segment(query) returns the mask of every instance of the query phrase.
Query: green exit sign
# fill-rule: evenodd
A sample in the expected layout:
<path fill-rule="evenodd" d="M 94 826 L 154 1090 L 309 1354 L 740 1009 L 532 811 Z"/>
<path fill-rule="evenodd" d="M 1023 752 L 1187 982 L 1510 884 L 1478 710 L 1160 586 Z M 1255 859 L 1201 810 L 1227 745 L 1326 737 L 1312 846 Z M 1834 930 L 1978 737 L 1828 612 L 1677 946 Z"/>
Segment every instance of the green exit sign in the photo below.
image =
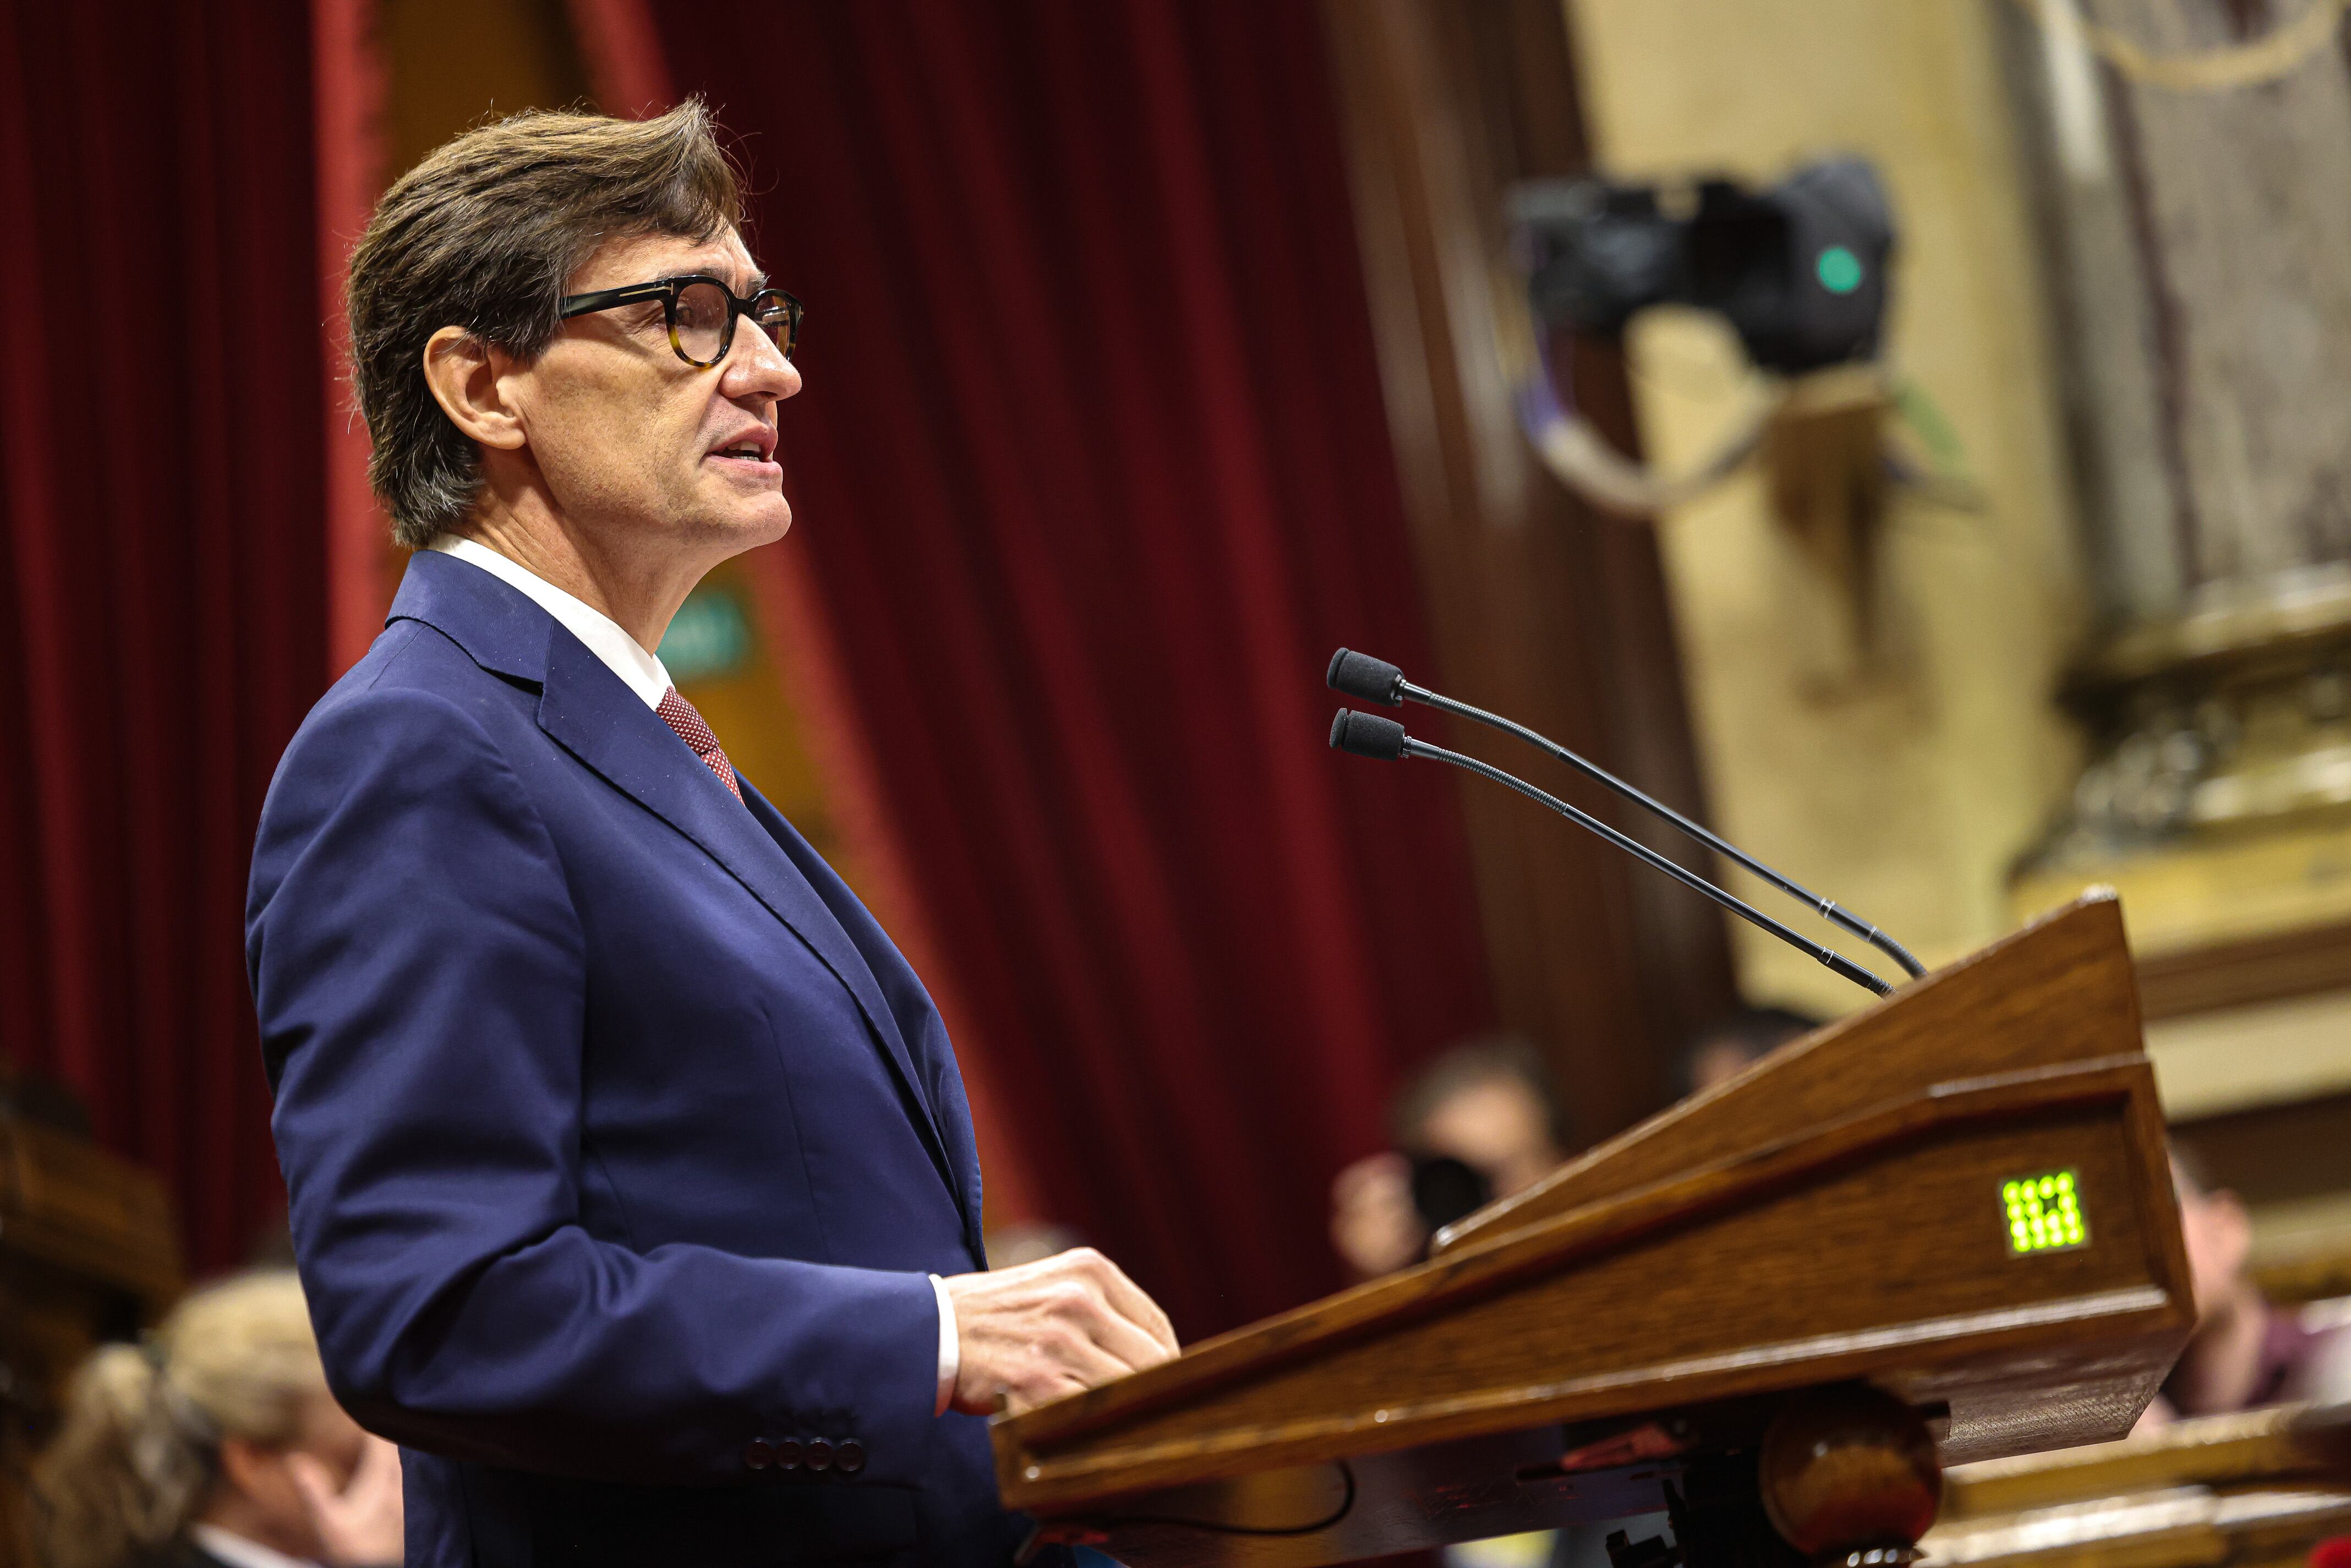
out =
<path fill-rule="evenodd" d="M 656 652 L 673 680 L 682 686 L 703 681 L 722 679 L 739 674 L 750 657 L 752 640 L 747 616 L 737 594 L 725 585 L 705 585 L 695 589 L 678 610 Z"/>
<path fill-rule="evenodd" d="M 2075 1171 L 2063 1170 L 2004 1181 L 2001 1191 L 2010 1254 L 2019 1256 L 2085 1246 L 2088 1236 Z"/>

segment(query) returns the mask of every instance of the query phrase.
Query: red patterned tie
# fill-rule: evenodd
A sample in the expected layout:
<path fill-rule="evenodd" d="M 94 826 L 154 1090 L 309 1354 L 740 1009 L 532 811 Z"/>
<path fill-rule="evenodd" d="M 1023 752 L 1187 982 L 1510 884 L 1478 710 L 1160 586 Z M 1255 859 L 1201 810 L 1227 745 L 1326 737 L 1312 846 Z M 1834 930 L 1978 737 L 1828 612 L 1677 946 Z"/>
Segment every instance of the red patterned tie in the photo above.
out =
<path fill-rule="evenodd" d="M 655 711 L 739 801 L 742 798 L 737 774 L 702 716 L 672 687 L 665 692 Z"/>

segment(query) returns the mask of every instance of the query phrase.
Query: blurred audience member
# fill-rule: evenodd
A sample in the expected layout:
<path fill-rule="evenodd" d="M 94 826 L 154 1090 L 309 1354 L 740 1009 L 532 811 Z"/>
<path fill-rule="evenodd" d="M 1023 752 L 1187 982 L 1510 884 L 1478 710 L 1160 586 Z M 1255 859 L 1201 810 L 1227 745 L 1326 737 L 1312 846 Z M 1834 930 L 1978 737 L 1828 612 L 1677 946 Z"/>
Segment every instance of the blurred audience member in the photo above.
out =
<path fill-rule="evenodd" d="M 2252 1224 L 2238 1195 L 2215 1186 L 2189 1152 L 2175 1149 L 2171 1164 L 2198 1314 L 2197 1326 L 2160 1393 L 2141 1417 L 2137 1430 L 2146 1431 L 2184 1416 L 2230 1413 L 2333 1394 L 2318 1385 L 2335 1381 L 2326 1369 L 2339 1359 L 2341 1331 L 2315 1332 L 2304 1326 L 2300 1312 L 2270 1303 L 2250 1275 Z"/>
<path fill-rule="evenodd" d="M 1743 1007 L 1695 1034 L 1686 1049 L 1681 1062 L 1682 1090 L 1687 1094 L 1699 1092 L 1723 1082 L 1781 1046 L 1821 1027 L 1822 1020 L 1790 1009 L 1774 1007 Z"/>
<path fill-rule="evenodd" d="M 1369 1279 L 1404 1266 L 1424 1256 L 1435 1228 L 1494 1198 L 1510 1196 L 1527 1187 L 1567 1157 L 1562 1110 L 1541 1059 L 1529 1042 L 1501 1035 L 1458 1045 L 1435 1061 L 1404 1089 L 1391 1108 L 1390 1131 L 1395 1148 L 1349 1165 L 1334 1180 L 1332 1240 L 1357 1275 Z"/>
<path fill-rule="evenodd" d="M 403 1553 L 399 1451 L 361 1430 L 329 1396 L 300 1287 L 291 1270 L 262 1270 L 235 1277 L 188 1296 L 143 1344 L 102 1347 L 80 1368 L 71 1387 L 62 1430 L 37 1466 L 44 1561 L 54 1568 L 349 1568 L 400 1563 Z"/>
<path fill-rule="evenodd" d="M 984 1249 L 990 1270 L 1004 1270 L 1042 1260 L 1086 1244 L 1083 1237 L 1074 1228 L 1050 1221 L 1022 1221 L 1005 1226 L 984 1236 Z"/>

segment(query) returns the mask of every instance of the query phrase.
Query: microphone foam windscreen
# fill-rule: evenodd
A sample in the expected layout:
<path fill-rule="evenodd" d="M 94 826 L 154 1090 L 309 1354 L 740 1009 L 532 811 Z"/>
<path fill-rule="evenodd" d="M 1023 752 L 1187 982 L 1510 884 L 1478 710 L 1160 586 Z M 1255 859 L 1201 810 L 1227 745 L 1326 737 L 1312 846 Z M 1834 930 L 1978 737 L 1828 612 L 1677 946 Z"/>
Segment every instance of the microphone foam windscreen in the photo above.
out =
<path fill-rule="evenodd" d="M 1398 666 L 1342 647 L 1334 653 L 1326 672 L 1326 683 L 1331 688 L 1357 698 L 1393 706 L 1401 705 L 1404 677 Z"/>
<path fill-rule="evenodd" d="M 1342 709 L 1335 715 L 1329 742 L 1333 748 L 1375 759 L 1393 760 L 1402 758 L 1406 734 L 1404 727 L 1395 721 L 1359 711 Z"/>

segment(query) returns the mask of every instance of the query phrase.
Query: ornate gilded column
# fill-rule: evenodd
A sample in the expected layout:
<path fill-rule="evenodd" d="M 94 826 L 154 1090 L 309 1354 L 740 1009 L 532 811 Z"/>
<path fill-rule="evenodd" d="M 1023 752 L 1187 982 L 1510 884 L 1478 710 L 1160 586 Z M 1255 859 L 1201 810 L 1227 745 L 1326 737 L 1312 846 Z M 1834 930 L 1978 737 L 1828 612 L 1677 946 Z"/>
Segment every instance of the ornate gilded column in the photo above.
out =
<path fill-rule="evenodd" d="M 2062 694 L 2094 741 L 2068 814 L 2013 879 L 2017 914 L 2053 904 L 2090 880 L 2115 883 L 2124 895 L 2168 1108 L 2176 1118 L 2234 1113 L 2260 1104 L 2351 1093 L 2351 63 L 2339 0 L 1984 0 L 2002 12 L 2010 70 L 2033 165 L 2099 629 Z"/>
<path fill-rule="evenodd" d="M 2351 58 L 2332 37 L 2267 83 L 2198 91 L 2133 78 L 2048 14 L 2068 5 L 2164 58 L 2237 49 L 2277 26 L 2296 8 L 2253 0 L 2061 0 L 2032 14 L 2012 5 L 2011 62 L 2032 135 L 2051 256 L 2055 312 L 2101 634 L 2076 667 L 2066 695 L 2098 738 L 2068 820 L 2019 883 L 2024 903 L 2092 871 L 2123 881 L 2139 941 L 2163 946 L 2351 914 Z M 2156 874 L 2186 855 L 2193 874 Z"/>

